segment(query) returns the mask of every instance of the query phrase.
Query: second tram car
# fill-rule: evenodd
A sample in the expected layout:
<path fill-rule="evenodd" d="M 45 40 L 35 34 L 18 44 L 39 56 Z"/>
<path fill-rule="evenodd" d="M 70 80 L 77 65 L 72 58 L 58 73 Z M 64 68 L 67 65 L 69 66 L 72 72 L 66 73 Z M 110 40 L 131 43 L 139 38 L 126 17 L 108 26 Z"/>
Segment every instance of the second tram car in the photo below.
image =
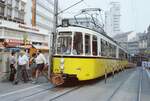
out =
<path fill-rule="evenodd" d="M 56 52 L 53 56 L 53 65 L 52 72 L 54 77 L 66 78 L 76 78 L 80 81 L 85 80 L 89 80 L 97 78 L 102 76 L 113 71 L 116 71 L 123 68 L 128 64 L 127 57 L 127 52 L 116 43 L 113 39 L 109 37 L 105 34 L 95 31 L 91 29 L 79 26 L 72 25 L 66 27 L 60 26 L 57 30 L 56 48 Z"/>

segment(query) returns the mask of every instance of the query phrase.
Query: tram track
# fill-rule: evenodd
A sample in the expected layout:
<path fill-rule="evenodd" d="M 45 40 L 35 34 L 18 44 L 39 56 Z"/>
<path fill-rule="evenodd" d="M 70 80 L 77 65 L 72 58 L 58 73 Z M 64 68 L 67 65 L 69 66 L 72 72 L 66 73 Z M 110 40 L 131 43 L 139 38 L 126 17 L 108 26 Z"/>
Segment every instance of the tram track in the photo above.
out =
<path fill-rule="evenodd" d="M 122 81 L 119 85 L 113 92 L 110 97 L 108 97 L 107 101 L 111 101 L 112 99 L 118 92 L 121 88 L 127 81 L 131 75 L 126 79 L 127 80 Z"/>
<path fill-rule="evenodd" d="M 120 94 L 122 94 L 126 94 L 127 93 L 123 93 L 124 90 L 125 90 L 127 85 L 130 86 L 128 85 L 131 78 L 133 78 L 134 75 L 135 77 L 135 73 L 134 73 L 132 74 L 128 77 L 128 78 L 124 80 L 116 87 L 112 93 L 107 99 L 106 101 L 116 101 L 114 100 L 119 101 L 118 99 L 119 97 L 118 96 L 120 95 L 119 93 L 122 92 L 122 93 Z M 135 71 L 139 74 L 136 74 L 140 76 L 138 77 L 137 81 L 138 79 L 137 84 L 137 89 L 139 90 L 135 91 L 137 90 L 134 91 L 135 93 L 135 97 L 136 95 L 135 100 L 136 101 L 142 101 L 139 99 L 141 99 L 142 85 L 143 76 L 142 78 L 143 75 L 143 71 L 138 69 L 138 70 Z M 122 95 L 121 96 L 122 99 L 123 97 L 123 95 Z M 137 92 L 137 95 L 136 93 Z"/>
<path fill-rule="evenodd" d="M 71 88 L 66 88 L 55 86 L 54 86 L 50 88 L 44 89 L 38 92 L 25 96 L 15 100 L 16 101 L 25 101 L 31 98 L 33 98 L 41 94 L 46 93 L 50 91 L 54 91 L 53 92 L 51 95 L 52 99 L 51 97 L 48 101 L 53 101 L 69 93 L 79 89 L 84 86 L 82 85 L 80 86 L 79 86 Z"/>
<path fill-rule="evenodd" d="M 56 96 L 48 100 L 50 101 L 54 101 L 61 97 L 66 95 L 70 93 L 71 92 L 75 91 L 81 88 L 82 87 L 84 86 L 79 86 L 77 87 L 76 87 L 63 93 Z"/>
<path fill-rule="evenodd" d="M 56 92 L 54 92 L 55 94 L 52 94 L 51 98 L 48 101 L 54 101 L 74 91 L 78 90 L 79 89 L 82 88 L 84 86 L 84 84 L 82 84 L 72 88 L 69 88 L 69 90 L 67 90 L 68 88 L 61 88 L 60 92 L 62 89 L 65 91 L 61 92 L 61 93 L 57 94 L 58 92 L 57 91 Z M 18 100 L 15 100 L 15 101 L 22 101 L 23 100 L 23 101 L 26 101 L 26 99 L 28 99 L 35 97 L 39 94 L 45 93 L 51 90 L 52 91 L 56 89 L 59 89 L 59 87 L 57 88 L 57 86 L 55 86 L 51 88 L 45 89 L 44 90 L 32 94 L 18 99 Z M 94 83 L 90 85 L 94 85 Z M 53 95 L 55 95 L 54 97 Z M 59 90 L 58 90 L 59 91 Z M 55 95 L 56 94 L 56 95 Z"/>
<path fill-rule="evenodd" d="M 143 69 L 140 69 L 139 72 L 139 80 L 138 89 L 139 87 L 137 94 L 137 101 L 141 101 L 142 86 L 143 76 Z"/>
<path fill-rule="evenodd" d="M 141 87 L 140 100 L 138 101 L 149 101 L 150 97 L 149 95 L 150 93 L 150 88 L 149 90 L 150 84 L 149 86 L 150 82 L 150 73 L 148 69 L 147 68 L 143 68 L 141 75 L 142 75 L 141 78 L 142 78 L 141 81 Z M 145 75 L 144 76 L 144 74 L 145 74 Z"/>
<path fill-rule="evenodd" d="M 16 101 L 21 101 L 28 98 L 32 97 L 45 92 L 49 90 L 51 90 L 57 87 L 58 86 L 52 86 L 52 87 L 41 90 L 38 91 L 29 95 L 21 97 L 15 100 Z"/>

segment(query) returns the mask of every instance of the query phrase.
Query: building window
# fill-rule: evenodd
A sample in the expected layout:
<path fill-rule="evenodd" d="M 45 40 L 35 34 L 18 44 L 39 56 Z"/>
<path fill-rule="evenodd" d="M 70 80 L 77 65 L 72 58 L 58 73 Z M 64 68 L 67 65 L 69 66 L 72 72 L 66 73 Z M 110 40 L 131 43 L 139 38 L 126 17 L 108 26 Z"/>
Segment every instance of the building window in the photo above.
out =
<path fill-rule="evenodd" d="M 15 17 L 18 18 L 19 16 L 19 15 L 18 12 L 19 14 L 18 10 L 15 10 Z"/>
<path fill-rule="evenodd" d="M 2 7 L 0 7 L 0 15 L 4 15 L 4 8 Z"/>
<path fill-rule="evenodd" d="M 7 0 L 7 4 L 10 5 L 12 5 L 12 0 Z"/>
<path fill-rule="evenodd" d="M 83 36 L 81 32 L 76 32 L 74 36 L 73 50 L 72 52 L 73 54 L 77 54 L 78 55 L 83 54 Z"/>
<path fill-rule="evenodd" d="M 23 20 L 24 20 L 24 13 L 20 13 L 19 16 L 20 19 Z"/>
<path fill-rule="evenodd" d="M 15 8 L 17 8 L 18 10 L 19 6 L 19 0 L 15 0 Z"/>
<path fill-rule="evenodd" d="M 91 42 L 90 35 L 85 35 L 85 54 L 87 55 L 91 55 Z"/>
<path fill-rule="evenodd" d="M 92 49 L 93 53 L 92 51 L 93 55 L 97 55 L 98 54 L 97 49 L 97 37 L 95 36 L 93 36 L 92 41 Z"/>
<path fill-rule="evenodd" d="M 21 2 L 21 11 L 24 11 L 25 9 L 25 3 L 23 2 Z"/>
<path fill-rule="evenodd" d="M 10 8 L 7 8 L 7 16 L 10 17 L 11 17 L 11 14 L 12 12 Z"/>

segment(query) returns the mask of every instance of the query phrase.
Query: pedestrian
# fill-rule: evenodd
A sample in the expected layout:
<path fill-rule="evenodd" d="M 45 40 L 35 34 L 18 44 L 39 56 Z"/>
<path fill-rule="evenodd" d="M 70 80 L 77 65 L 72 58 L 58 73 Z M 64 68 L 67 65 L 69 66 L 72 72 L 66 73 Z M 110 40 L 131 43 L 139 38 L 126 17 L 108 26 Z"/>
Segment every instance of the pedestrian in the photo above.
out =
<path fill-rule="evenodd" d="M 35 76 L 36 72 L 35 74 L 36 70 L 36 66 L 37 68 L 36 62 L 35 58 L 36 60 L 36 55 L 37 54 L 33 53 L 31 58 L 30 59 L 29 63 L 31 70 L 32 81 L 33 80 L 34 80 Z"/>
<path fill-rule="evenodd" d="M 43 71 L 43 67 L 44 68 L 46 64 L 46 60 L 45 56 L 41 53 L 41 50 L 37 50 L 37 56 L 35 60 L 36 60 L 37 67 L 36 68 L 36 73 L 35 80 L 31 83 L 37 83 L 37 78 L 38 80 L 39 75 L 41 75 Z"/>
<path fill-rule="evenodd" d="M 27 68 L 28 62 L 28 58 L 26 54 L 25 55 L 25 51 L 20 51 L 20 53 L 18 59 L 18 65 L 17 72 L 17 76 L 15 84 L 16 84 L 21 80 L 25 81 L 23 82 L 25 83 L 29 80 L 28 75 L 26 70 Z"/>
<path fill-rule="evenodd" d="M 12 52 L 10 58 L 9 56 L 10 69 L 10 74 L 9 79 L 10 81 L 14 81 L 15 80 L 16 68 L 16 63 L 15 52 Z"/>

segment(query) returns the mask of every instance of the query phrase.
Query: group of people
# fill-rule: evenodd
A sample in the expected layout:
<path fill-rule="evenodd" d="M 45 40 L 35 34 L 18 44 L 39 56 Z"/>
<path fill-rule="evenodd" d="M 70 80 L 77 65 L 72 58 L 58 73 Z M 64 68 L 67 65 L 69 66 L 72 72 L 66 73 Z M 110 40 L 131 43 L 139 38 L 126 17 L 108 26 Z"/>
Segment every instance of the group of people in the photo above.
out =
<path fill-rule="evenodd" d="M 28 55 L 25 51 L 20 51 L 19 56 L 16 60 L 15 52 L 12 52 L 10 58 L 9 57 L 10 69 L 10 75 L 9 80 L 13 82 L 14 84 L 18 84 L 19 81 L 24 81 L 25 83 L 29 81 L 30 80 L 34 81 L 31 83 L 37 83 L 37 80 L 40 74 L 41 76 L 43 69 L 46 65 L 46 59 L 43 54 L 42 54 L 40 50 L 36 50 L 38 51 L 30 57 Z M 34 72 L 36 73 L 33 73 Z"/>
<path fill-rule="evenodd" d="M 64 45 L 62 45 L 62 53 L 65 54 L 71 54 L 71 44 L 69 44 L 68 47 Z M 72 53 L 73 55 L 77 55 L 77 50 L 74 48 L 73 47 Z"/>

